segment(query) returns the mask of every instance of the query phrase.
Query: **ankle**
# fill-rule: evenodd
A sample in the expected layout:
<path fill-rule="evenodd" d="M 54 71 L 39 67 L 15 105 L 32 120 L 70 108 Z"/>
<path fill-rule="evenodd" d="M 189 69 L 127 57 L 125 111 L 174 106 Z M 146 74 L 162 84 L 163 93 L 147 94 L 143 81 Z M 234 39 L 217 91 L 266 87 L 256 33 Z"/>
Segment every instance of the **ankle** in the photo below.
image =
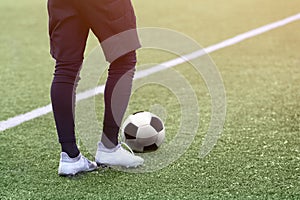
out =
<path fill-rule="evenodd" d="M 104 147 L 108 149 L 113 149 L 117 147 L 118 145 L 118 140 L 114 140 L 110 139 L 103 133 L 101 138 L 101 142 Z"/>
<path fill-rule="evenodd" d="M 75 142 L 67 142 L 65 143 L 61 143 L 61 147 L 62 151 L 63 152 L 67 153 L 70 158 L 76 158 L 80 153 L 80 152 Z"/>
<path fill-rule="evenodd" d="M 106 147 L 103 143 L 103 142 L 100 141 L 98 144 L 99 151 L 100 149 L 101 151 L 109 153 L 114 152 L 119 148 L 119 145 L 115 146 L 111 148 L 110 147 Z"/>

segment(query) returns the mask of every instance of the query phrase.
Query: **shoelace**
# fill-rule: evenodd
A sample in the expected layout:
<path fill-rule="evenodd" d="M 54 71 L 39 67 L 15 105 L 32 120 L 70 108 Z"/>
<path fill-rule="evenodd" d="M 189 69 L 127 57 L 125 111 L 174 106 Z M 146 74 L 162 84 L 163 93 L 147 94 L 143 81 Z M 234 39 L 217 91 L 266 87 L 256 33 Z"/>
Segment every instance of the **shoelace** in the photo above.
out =
<path fill-rule="evenodd" d="M 125 142 L 121 142 L 120 145 L 121 143 L 121 148 L 123 144 L 131 153 L 131 154 L 135 155 L 133 151 Z M 124 148 L 123 147 L 123 149 L 124 149 Z"/>

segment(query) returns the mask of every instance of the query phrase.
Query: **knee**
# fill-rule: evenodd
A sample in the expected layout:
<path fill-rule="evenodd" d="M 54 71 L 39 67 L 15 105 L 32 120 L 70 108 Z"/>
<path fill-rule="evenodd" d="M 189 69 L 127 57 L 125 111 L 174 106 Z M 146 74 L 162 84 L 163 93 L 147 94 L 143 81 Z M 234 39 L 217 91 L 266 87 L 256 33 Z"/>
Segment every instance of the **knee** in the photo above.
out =
<path fill-rule="evenodd" d="M 80 78 L 79 77 L 79 72 L 83 61 L 58 61 L 57 59 L 55 69 L 53 82 L 56 83 L 66 83 L 75 84 L 75 82 L 78 82 Z"/>
<path fill-rule="evenodd" d="M 128 71 L 134 71 L 135 69 L 136 63 L 137 61 L 136 56 L 136 52 L 134 51 L 132 51 L 120 57 L 111 63 L 109 68 L 109 72 L 112 73 L 125 73 Z"/>

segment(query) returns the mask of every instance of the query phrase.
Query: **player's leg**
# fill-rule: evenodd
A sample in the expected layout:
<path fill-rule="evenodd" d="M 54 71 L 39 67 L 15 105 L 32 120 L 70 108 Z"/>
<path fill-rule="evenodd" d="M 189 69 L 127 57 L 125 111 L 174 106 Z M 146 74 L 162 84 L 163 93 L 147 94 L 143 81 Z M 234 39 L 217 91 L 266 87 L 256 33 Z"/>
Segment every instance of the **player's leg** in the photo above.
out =
<path fill-rule="evenodd" d="M 132 51 L 115 60 L 110 64 L 108 72 L 108 76 L 105 87 L 104 97 L 105 103 L 105 107 L 103 127 L 103 132 L 102 136 L 101 141 L 106 147 L 110 148 L 114 148 L 118 143 L 118 135 L 122 120 L 128 104 L 131 93 L 132 84 L 132 80 L 134 75 L 136 60 L 136 51 Z"/>
<path fill-rule="evenodd" d="M 55 58 L 56 62 L 55 70 L 51 88 L 51 98 L 53 110 L 58 136 L 62 149 L 61 160 L 59 168 L 59 173 L 63 175 L 74 174 L 80 171 L 87 171 L 95 169 L 95 165 L 84 158 L 80 153 L 76 144 L 76 141 L 74 127 L 74 117 L 75 95 L 76 85 L 78 80 L 78 76 L 83 60 L 83 56 L 89 29 L 88 27 L 80 17 L 76 9 L 71 0 L 67 0 L 63 1 L 59 0 L 48 0 L 49 24 L 50 43 L 52 56 Z"/>
<path fill-rule="evenodd" d="M 133 77 L 135 69 L 136 59 L 136 55 L 135 50 L 140 47 L 140 45 L 136 31 L 136 21 L 132 5 L 130 0 L 114 0 L 105 2 L 101 2 L 96 0 L 88 0 L 80 6 L 82 13 L 89 13 L 85 16 L 90 25 L 92 30 L 99 40 L 101 44 L 107 60 L 111 63 L 109 67 L 108 77 L 106 83 L 104 96 L 105 102 L 105 107 L 102 138 L 98 145 L 98 149 L 96 155 L 96 161 L 98 164 L 119 165 L 129 167 L 134 167 L 143 164 L 143 159 L 137 156 L 132 155 L 122 148 L 118 143 L 118 135 L 122 119 L 128 104 L 131 91 Z"/>
<path fill-rule="evenodd" d="M 134 74 L 136 61 L 136 51 L 132 51 L 120 57 L 111 63 L 109 68 L 107 81 L 105 87 L 104 97 L 105 101 L 105 107 L 103 127 L 103 133 L 101 138 L 101 142 L 99 142 L 97 151 L 95 159 L 98 164 L 113 165 L 129 167 L 136 167 L 143 164 L 144 160 L 141 158 L 130 153 L 121 146 L 118 142 L 118 135 L 122 120 L 128 104 L 131 93 L 132 82 Z"/>
<path fill-rule="evenodd" d="M 107 61 L 111 63 L 109 67 L 108 77 L 105 89 L 105 108 L 102 141 L 106 147 L 111 148 L 115 147 L 118 143 L 118 134 L 123 116 L 127 107 L 131 91 L 132 81 L 136 60 L 135 50 L 139 48 L 140 46 L 136 30 L 136 20 L 133 8 L 130 0 L 113 0 L 109 1 L 87 0 L 78 5 L 88 22 L 92 30 L 97 37 L 101 44 L 106 57 Z M 122 79 L 123 84 L 116 84 Z M 114 88 L 118 85 L 123 89 Z M 115 94 L 113 100 L 112 98 L 112 94 Z"/>

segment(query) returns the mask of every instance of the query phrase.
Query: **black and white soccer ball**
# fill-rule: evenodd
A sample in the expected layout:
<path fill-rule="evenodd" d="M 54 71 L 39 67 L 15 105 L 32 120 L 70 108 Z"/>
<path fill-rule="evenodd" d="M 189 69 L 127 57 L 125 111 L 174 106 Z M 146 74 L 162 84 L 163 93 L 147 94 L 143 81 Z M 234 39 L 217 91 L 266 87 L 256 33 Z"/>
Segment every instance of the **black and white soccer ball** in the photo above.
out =
<path fill-rule="evenodd" d="M 143 112 L 138 112 L 131 115 L 127 118 L 123 124 L 122 129 L 122 138 L 124 142 L 136 152 L 146 152 L 153 151 L 157 150 L 159 146 L 163 143 L 165 136 L 165 128 L 162 120 L 157 116 L 150 112 L 142 111 Z"/>

